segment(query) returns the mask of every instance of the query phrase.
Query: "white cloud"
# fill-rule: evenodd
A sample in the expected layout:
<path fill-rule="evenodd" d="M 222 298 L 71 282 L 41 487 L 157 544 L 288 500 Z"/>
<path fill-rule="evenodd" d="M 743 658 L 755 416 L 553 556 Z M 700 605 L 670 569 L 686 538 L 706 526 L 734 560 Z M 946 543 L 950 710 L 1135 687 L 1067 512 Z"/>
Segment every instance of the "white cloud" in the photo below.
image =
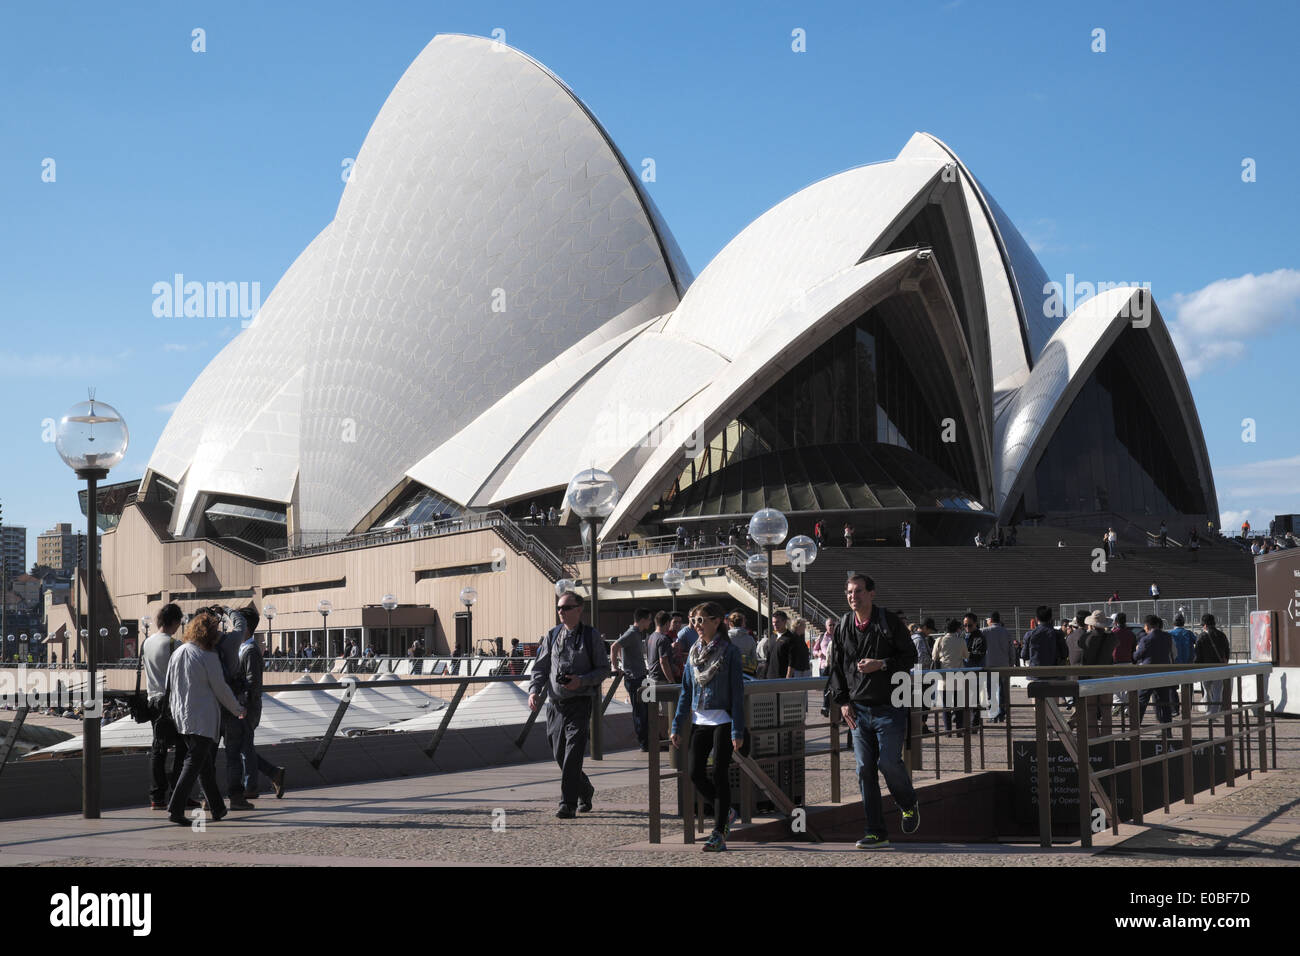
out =
<path fill-rule="evenodd" d="M 164 343 L 161 349 L 165 352 L 174 353 L 181 353 L 202 348 L 206 346 L 206 342 L 184 344 L 182 343 Z"/>
<path fill-rule="evenodd" d="M 175 411 L 181 402 L 179 400 L 173 402 L 161 405 L 155 406 L 155 411 L 169 414 Z"/>
<path fill-rule="evenodd" d="M 1300 270 L 1280 269 L 1258 276 L 1250 273 L 1236 278 L 1216 280 L 1198 291 L 1187 294 L 1174 294 L 1169 300 L 1174 312 L 1169 328 L 1189 378 L 1195 377 L 1214 365 L 1235 362 L 1246 354 L 1246 339 L 1265 334 L 1279 327 L 1300 320 Z"/>
<path fill-rule="evenodd" d="M 1221 468 L 1216 471 L 1216 486 L 1225 489 L 1221 492 L 1226 498 L 1252 500 L 1266 497 L 1275 499 L 1300 497 L 1300 455 L 1287 458 L 1268 460 Z"/>
<path fill-rule="evenodd" d="M 104 373 L 116 367 L 116 360 L 112 356 L 38 353 L 26 354 L 0 351 L 0 374 L 17 377 L 55 377 L 65 380 L 89 374 Z"/>

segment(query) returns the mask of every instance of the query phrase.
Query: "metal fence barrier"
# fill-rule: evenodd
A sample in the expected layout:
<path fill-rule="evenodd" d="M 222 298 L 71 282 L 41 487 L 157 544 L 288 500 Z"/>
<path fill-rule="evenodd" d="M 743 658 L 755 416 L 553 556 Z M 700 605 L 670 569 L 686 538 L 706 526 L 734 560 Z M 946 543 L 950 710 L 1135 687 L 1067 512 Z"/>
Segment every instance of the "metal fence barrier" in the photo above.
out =
<path fill-rule="evenodd" d="M 1114 835 L 1118 835 L 1120 819 L 1117 776 L 1128 771 L 1131 817 L 1139 825 L 1144 822 L 1143 766 L 1157 765 L 1161 767 L 1164 813 L 1170 813 L 1169 766 L 1174 759 L 1181 762 L 1183 801 L 1190 806 L 1194 801 L 1193 755 L 1199 750 L 1210 748 L 1209 790 L 1214 794 L 1216 769 L 1213 764 L 1214 745 L 1226 740 L 1226 786 L 1235 787 L 1238 759 L 1244 764 L 1248 778 L 1253 777 L 1252 734 L 1257 738 L 1259 771 L 1267 772 L 1269 724 L 1272 730 L 1272 764 L 1276 770 L 1276 727 L 1266 690 L 1270 663 L 1194 667 L 1197 678 L 1206 683 L 1224 681 L 1222 701 L 1208 700 L 1206 714 L 1193 714 L 1190 666 L 1141 675 L 1075 680 L 1041 680 L 1030 685 L 1028 692 L 1034 702 L 1040 846 L 1052 846 L 1049 749 L 1051 734 L 1059 740 L 1077 769 L 1080 837 L 1082 847 L 1092 847 L 1092 803 L 1102 809 Z M 1145 726 L 1141 722 L 1149 699 L 1181 687 L 1183 703 L 1178 718 Z M 1143 733 L 1158 731 L 1161 743 L 1158 753 L 1144 758 L 1140 749 Z M 1109 767 L 1093 771 L 1090 758 L 1093 747 L 1108 747 Z M 1127 713 L 1127 728 L 1113 730 L 1111 698 L 1122 700 L 1121 715 Z M 1067 722 L 1057 703 L 1062 696 L 1076 700 L 1076 714 Z M 1244 703 L 1241 682 L 1252 675 L 1256 681 L 1255 701 Z M 1128 743 L 1128 761 L 1118 764 L 1117 744 Z M 1194 743 L 1193 727 L 1205 726 L 1208 739 Z M 1217 742 L 1213 731 L 1216 720 L 1222 720 L 1222 733 Z M 1181 738 L 1175 743 L 1170 735 L 1177 729 Z"/>

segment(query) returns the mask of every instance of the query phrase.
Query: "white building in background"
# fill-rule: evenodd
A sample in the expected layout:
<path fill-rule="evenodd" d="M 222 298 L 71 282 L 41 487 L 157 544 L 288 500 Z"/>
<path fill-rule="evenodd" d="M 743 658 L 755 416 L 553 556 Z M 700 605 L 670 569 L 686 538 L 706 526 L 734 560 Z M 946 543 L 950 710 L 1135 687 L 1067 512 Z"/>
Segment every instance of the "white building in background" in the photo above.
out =
<path fill-rule="evenodd" d="M 602 534 L 661 533 L 680 524 L 722 525 L 771 504 L 808 531 L 817 517 L 854 522 L 862 539 L 892 535 L 908 519 L 916 543 L 969 542 L 975 531 L 1029 520 L 1112 523 L 1117 515 L 1173 527 L 1218 523 L 1217 501 L 1199 421 L 1167 329 L 1148 289 L 1110 288 L 1061 315 L 1059 295 L 1015 226 L 952 149 L 929 134 L 915 133 L 894 159 L 838 173 L 799 190 L 751 223 L 695 279 L 636 172 L 573 91 L 535 60 L 487 39 L 438 35 L 403 75 L 366 136 L 334 217 L 285 273 L 255 318 L 204 370 L 176 409 L 151 457 L 137 500 L 163 541 L 213 540 L 258 563 L 276 548 L 482 511 L 558 504 L 572 474 L 591 465 L 611 471 L 624 493 Z M 168 588 L 133 584 L 153 604 Z"/>

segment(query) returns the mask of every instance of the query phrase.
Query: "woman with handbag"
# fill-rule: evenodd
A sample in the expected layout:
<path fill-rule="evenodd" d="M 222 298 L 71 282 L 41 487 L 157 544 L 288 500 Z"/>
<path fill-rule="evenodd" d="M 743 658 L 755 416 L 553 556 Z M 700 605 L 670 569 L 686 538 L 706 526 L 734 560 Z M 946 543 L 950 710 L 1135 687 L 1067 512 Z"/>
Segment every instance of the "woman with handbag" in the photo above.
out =
<path fill-rule="evenodd" d="M 188 752 L 168 805 L 170 821 L 179 825 L 190 825 L 184 811 L 196 778 L 200 783 L 213 820 L 220 821 L 228 813 L 219 791 L 211 757 L 220 735 L 222 707 L 242 720 L 245 711 L 226 682 L 220 660 L 214 650 L 221 636 L 218 619 L 209 612 L 199 612 L 191 619 L 184 632 L 184 644 L 173 653 L 168 663 L 164 701 L 170 718 L 188 746 Z"/>
<path fill-rule="evenodd" d="M 680 750 L 683 742 L 681 734 L 689 706 L 694 729 L 690 743 L 690 776 L 697 789 L 714 807 L 715 827 L 703 848 L 706 853 L 726 850 L 725 839 L 737 817 L 731 805 L 729 770 L 732 751 L 741 751 L 745 737 L 743 664 L 740 650 L 730 641 L 724 628 L 722 607 L 714 602 L 706 602 L 691 608 L 690 621 L 698 636 L 689 653 L 672 728 L 671 744 Z M 714 758 L 712 774 L 707 770 L 710 753 Z"/>

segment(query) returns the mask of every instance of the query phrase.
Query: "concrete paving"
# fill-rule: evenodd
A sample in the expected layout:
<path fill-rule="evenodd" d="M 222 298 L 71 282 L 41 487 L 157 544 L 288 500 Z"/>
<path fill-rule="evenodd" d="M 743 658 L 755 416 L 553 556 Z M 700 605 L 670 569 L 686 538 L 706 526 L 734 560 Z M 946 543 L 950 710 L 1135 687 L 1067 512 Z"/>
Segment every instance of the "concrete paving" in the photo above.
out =
<path fill-rule="evenodd" d="M 1278 722 L 1279 770 L 1240 779 L 1236 788 L 1219 787 L 1216 795 L 1198 794 L 1195 805 L 1147 815 L 1147 826 L 1123 825 L 1118 838 L 1104 832 L 1090 851 L 1071 844 L 1044 850 L 1035 845 L 900 844 L 887 850 L 861 852 L 849 844 L 731 844 L 727 854 L 701 854 L 699 845 L 683 844 L 679 818 L 664 818 L 664 844 L 648 844 L 646 755 L 637 750 L 618 752 L 586 765 L 597 791 L 594 812 L 566 821 L 553 819 L 559 788 L 558 769 L 546 762 L 290 791 L 282 801 L 263 795 L 254 811 L 232 813 L 224 821 L 189 830 L 168 823 L 163 813 L 141 808 L 108 811 L 96 822 L 69 814 L 0 822 L 0 864 L 51 866 L 188 866 L 651 865 L 832 866 L 855 865 L 1194 866 L 1300 864 L 1300 720 Z M 829 757 L 808 758 L 809 800 L 828 787 Z M 675 784 L 664 782 L 663 806 L 676 806 Z M 852 776 L 850 757 L 841 773 Z M 848 778 L 845 796 L 855 793 Z"/>

